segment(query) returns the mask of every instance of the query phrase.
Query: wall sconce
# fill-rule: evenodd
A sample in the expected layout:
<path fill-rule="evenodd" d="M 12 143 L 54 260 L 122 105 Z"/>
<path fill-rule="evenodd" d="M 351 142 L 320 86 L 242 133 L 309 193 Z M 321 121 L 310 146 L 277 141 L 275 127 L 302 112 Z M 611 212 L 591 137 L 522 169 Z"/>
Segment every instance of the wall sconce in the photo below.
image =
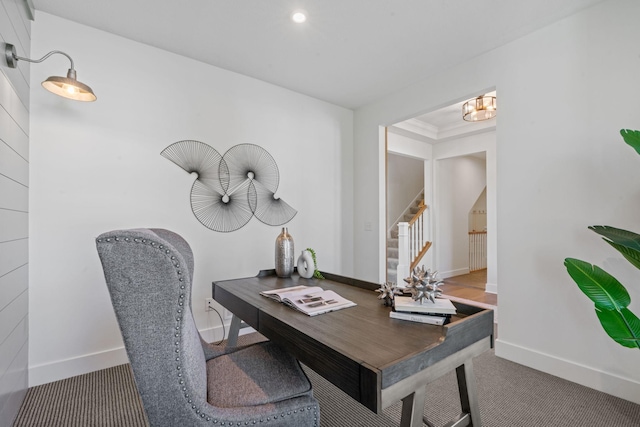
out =
<path fill-rule="evenodd" d="M 5 57 L 7 64 L 10 68 L 17 68 L 17 60 L 21 60 L 33 63 L 40 63 L 54 54 L 61 54 L 67 57 L 70 62 L 70 68 L 67 73 L 67 77 L 52 76 L 41 83 L 44 88 L 57 95 L 74 100 L 81 101 L 95 101 L 97 98 L 90 87 L 80 82 L 76 78 L 76 73 L 73 61 L 71 57 L 65 53 L 60 51 L 52 51 L 41 58 L 37 60 L 21 57 L 16 54 L 15 46 L 7 43 L 5 46 Z"/>

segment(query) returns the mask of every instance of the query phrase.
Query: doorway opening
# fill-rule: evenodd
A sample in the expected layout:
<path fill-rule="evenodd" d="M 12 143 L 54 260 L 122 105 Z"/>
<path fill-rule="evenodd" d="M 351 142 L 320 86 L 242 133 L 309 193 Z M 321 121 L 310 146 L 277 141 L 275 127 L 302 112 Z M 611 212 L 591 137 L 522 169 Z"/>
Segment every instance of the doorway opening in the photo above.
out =
<path fill-rule="evenodd" d="M 405 189 L 406 183 L 394 179 L 394 174 L 389 174 L 389 158 L 397 162 L 397 156 L 404 156 L 418 161 L 404 163 L 423 170 L 423 199 L 429 213 L 425 225 L 431 243 L 430 249 L 418 265 L 440 272 L 438 277 L 443 280 L 442 291 L 453 300 L 497 307 L 496 213 L 495 196 L 496 175 L 495 164 L 496 118 L 473 123 L 463 121 L 461 113 L 463 101 L 443 108 L 387 127 L 386 155 L 387 161 L 386 213 L 403 211 L 404 206 L 388 206 L 399 199 L 398 194 Z M 396 224 L 390 224 L 396 219 L 387 217 L 384 222 L 388 224 L 387 242 L 392 241 L 391 233 Z M 387 262 L 388 272 L 393 271 L 393 261 Z M 397 280 L 402 280 L 403 270 L 399 269 Z"/>

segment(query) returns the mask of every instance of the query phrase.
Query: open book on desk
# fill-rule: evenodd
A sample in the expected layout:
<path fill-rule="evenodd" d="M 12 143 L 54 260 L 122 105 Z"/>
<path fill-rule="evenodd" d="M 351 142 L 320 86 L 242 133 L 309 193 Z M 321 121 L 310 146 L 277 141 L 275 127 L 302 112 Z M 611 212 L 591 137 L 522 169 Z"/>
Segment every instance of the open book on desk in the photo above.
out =
<path fill-rule="evenodd" d="M 291 287 L 260 292 L 261 295 L 283 303 L 310 316 L 313 316 L 349 307 L 355 306 L 355 303 L 342 297 L 335 292 L 330 290 L 324 290 L 320 287 L 314 286 L 296 286 Z"/>

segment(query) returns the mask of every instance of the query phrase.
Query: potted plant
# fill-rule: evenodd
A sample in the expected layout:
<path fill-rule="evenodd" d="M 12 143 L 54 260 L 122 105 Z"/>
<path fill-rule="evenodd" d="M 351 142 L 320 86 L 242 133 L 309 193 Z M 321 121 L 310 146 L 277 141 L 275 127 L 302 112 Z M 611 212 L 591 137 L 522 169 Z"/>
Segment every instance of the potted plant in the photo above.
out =
<path fill-rule="evenodd" d="M 564 263 L 569 274 L 584 294 L 594 302 L 596 314 L 604 330 L 614 341 L 628 348 L 640 348 L 640 319 L 628 309 L 631 301 L 628 291 L 617 279 L 599 267 L 584 261 L 572 258 L 566 258 Z M 640 235 L 630 231 L 608 226 L 590 226 L 589 229 L 602 236 L 604 241 L 621 253 L 633 265 L 640 270 Z M 640 131 L 623 129 L 620 132 L 625 142 L 640 155 Z"/>

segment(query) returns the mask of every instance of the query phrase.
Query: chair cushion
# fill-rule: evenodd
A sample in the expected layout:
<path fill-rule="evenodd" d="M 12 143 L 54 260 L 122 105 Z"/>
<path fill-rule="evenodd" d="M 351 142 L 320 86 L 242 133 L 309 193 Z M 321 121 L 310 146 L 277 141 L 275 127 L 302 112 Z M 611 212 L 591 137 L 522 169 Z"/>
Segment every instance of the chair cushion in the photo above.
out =
<path fill-rule="evenodd" d="M 296 359 L 271 342 L 263 342 L 207 361 L 207 400 L 212 406 L 228 408 L 261 405 L 280 401 L 306 394 L 312 395 L 311 384 Z"/>

